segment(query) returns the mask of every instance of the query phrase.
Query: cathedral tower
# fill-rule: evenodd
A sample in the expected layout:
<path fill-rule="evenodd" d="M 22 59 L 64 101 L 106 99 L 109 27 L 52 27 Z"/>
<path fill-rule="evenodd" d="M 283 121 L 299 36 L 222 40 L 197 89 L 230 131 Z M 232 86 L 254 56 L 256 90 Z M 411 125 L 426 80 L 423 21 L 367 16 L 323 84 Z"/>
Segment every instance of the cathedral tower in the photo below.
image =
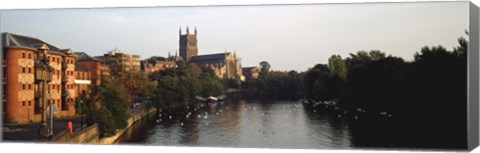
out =
<path fill-rule="evenodd" d="M 188 26 L 186 30 L 187 31 L 185 35 L 182 35 L 181 29 L 180 27 L 179 34 L 180 38 L 179 43 L 179 51 L 180 55 L 185 61 L 189 61 L 190 60 L 192 56 L 196 56 L 198 55 L 197 38 L 197 31 L 195 27 L 194 34 L 190 34 Z"/>

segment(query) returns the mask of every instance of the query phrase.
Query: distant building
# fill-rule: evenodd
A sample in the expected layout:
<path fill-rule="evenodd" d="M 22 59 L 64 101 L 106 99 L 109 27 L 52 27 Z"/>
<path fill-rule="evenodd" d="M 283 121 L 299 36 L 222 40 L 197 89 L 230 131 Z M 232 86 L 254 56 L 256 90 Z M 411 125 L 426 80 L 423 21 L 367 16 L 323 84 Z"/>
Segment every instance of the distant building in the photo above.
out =
<path fill-rule="evenodd" d="M 256 66 L 252 67 L 246 67 L 242 68 L 243 75 L 247 78 L 245 79 L 257 79 L 259 76 L 260 72 L 260 68 Z"/>
<path fill-rule="evenodd" d="M 235 53 L 228 52 L 215 54 L 203 55 L 198 55 L 197 31 L 196 27 L 193 35 L 190 34 L 188 27 L 187 28 L 187 34 L 183 35 L 180 28 L 179 35 L 179 47 L 180 55 L 181 59 L 179 60 L 177 56 L 175 57 L 176 61 L 181 60 L 184 60 L 185 62 L 195 64 L 201 67 L 207 67 L 212 69 L 219 78 L 224 79 L 234 79 L 238 76 L 241 80 L 245 80 L 244 79 L 242 72 L 240 59 L 236 57 Z"/>
<path fill-rule="evenodd" d="M 74 89 L 77 85 L 75 82 L 76 78 L 74 74 L 76 61 L 72 51 L 69 49 L 60 49 L 55 46 L 41 40 L 37 38 L 10 33 L 1 33 L 3 73 L 2 79 L 3 103 L 3 108 L 2 112 L 4 117 L 4 121 L 8 123 L 22 123 L 37 122 L 41 120 L 41 94 L 42 88 L 41 83 L 35 80 L 35 75 L 36 71 L 35 66 L 38 59 L 44 55 L 39 50 L 46 50 L 46 55 L 49 64 L 53 69 L 52 81 L 46 85 L 47 95 L 47 105 L 55 105 L 59 110 L 55 117 L 62 117 L 73 116 L 75 113 L 75 99 L 77 94 Z"/>
<path fill-rule="evenodd" d="M 170 58 L 158 57 L 152 57 L 148 59 L 146 59 L 141 61 L 141 70 L 147 73 L 147 74 L 150 73 L 158 71 L 167 69 L 168 68 L 175 68 L 176 66 L 175 60 Z"/>
<path fill-rule="evenodd" d="M 187 63 L 192 63 L 197 65 L 201 67 L 207 67 L 212 69 L 217 77 L 225 79 L 235 79 L 235 77 L 242 77 L 242 71 L 241 67 L 240 62 L 236 57 L 236 53 L 227 52 L 225 53 L 213 54 L 205 55 L 193 56 L 189 62 Z"/>
<path fill-rule="evenodd" d="M 113 64 L 117 64 L 120 66 L 120 70 L 123 72 L 124 71 L 140 71 L 140 55 L 136 55 L 126 54 L 120 52 L 116 50 L 113 50 L 102 56 L 96 56 L 95 58 L 99 60 L 104 64 L 106 65 Z"/>

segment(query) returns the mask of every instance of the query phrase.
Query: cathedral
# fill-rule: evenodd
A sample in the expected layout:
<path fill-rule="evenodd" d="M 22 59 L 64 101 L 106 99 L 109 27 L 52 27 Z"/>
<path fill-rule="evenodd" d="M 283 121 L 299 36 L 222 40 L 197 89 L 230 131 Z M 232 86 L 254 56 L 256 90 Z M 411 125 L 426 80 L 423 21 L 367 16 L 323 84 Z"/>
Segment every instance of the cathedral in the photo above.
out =
<path fill-rule="evenodd" d="M 197 29 L 195 28 L 193 34 L 190 34 L 189 28 L 187 26 L 186 34 L 182 34 L 181 28 L 179 31 L 179 38 L 180 36 L 179 45 L 179 49 L 180 57 L 176 60 L 183 60 L 189 64 L 195 64 L 201 67 L 206 67 L 211 68 L 218 77 L 224 79 L 234 79 L 238 77 L 243 81 L 244 79 L 241 66 L 240 59 L 237 57 L 235 52 L 228 52 L 226 51 L 222 53 L 211 54 L 203 55 L 198 55 L 197 36 Z"/>

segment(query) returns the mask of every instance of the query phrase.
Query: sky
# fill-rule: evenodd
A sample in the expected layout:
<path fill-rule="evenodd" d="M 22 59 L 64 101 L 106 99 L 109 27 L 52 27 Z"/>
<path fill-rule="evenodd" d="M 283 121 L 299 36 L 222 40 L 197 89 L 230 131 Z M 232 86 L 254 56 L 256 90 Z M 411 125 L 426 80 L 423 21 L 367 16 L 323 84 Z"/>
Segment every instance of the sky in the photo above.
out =
<path fill-rule="evenodd" d="M 0 17 L 0 31 L 36 37 L 60 48 L 70 48 L 75 51 L 81 51 L 93 56 L 102 55 L 115 48 L 126 54 L 138 54 L 144 59 L 153 56 L 167 56 L 168 52 L 175 53 L 179 47 L 179 27 L 184 34 L 186 27 L 190 26 L 190 33 L 196 26 L 198 33 L 198 46 L 200 55 L 233 51 L 241 58 L 242 66 L 258 66 L 261 61 L 266 61 L 270 63 L 273 70 L 289 71 L 287 70 L 305 71 L 316 64 L 326 64 L 330 56 L 337 54 L 344 58 L 360 50 L 381 50 L 389 55 L 398 56 L 410 62 L 413 58 L 414 53 L 419 51 L 423 46 L 432 46 L 441 45 L 450 50 L 457 45 L 457 38 L 466 36 L 465 32 L 468 28 L 468 2 L 424 2 L 420 3 L 384 3 L 289 5 L 233 6 L 186 7 L 166 7 L 69 9 L 1 10 Z"/>

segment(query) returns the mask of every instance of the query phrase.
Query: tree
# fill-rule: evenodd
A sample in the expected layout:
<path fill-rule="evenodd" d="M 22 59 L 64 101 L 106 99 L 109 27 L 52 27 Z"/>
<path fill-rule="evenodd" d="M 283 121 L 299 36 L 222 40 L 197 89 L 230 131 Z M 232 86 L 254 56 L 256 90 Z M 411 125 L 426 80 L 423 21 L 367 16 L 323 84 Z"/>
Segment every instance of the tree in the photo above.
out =
<path fill-rule="evenodd" d="M 271 66 L 267 61 L 263 61 L 261 62 L 260 63 L 260 75 L 264 77 L 269 73 Z"/>
<path fill-rule="evenodd" d="M 346 79 L 347 73 L 347 68 L 345 62 L 341 57 L 340 55 L 332 55 L 329 59 L 328 67 L 332 73 L 332 74 L 337 76 L 343 79 Z"/>
<path fill-rule="evenodd" d="M 125 71 L 127 72 L 124 72 L 121 79 L 124 84 L 125 84 L 126 90 L 130 98 L 130 99 L 126 100 L 130 103 L 126 104 L 131 107 L 133 104 L 133 102 L 143 101 L 147 98 L 152 96 L 153 95 L 153 91 L 155 88 L 155 86 L 151 80 L 145 75 L 141 72 L 129 71 Z"/>
<path fill-rule="evenodd" d="M 109 110 L 111 114 L 114 114 L 113 119 L 115 126 L 113 126 L 117 129 L 123 128 L 127 126 L 127 121 L 128 117 L 127 112 L 128 104 L 127 106 L 126 90 L 125 86 L 122 83 L 120 79 L 112 79 L 112 80 L 104 82 L 100 85 L 100 99 L 102 106 Z"/>
<path fill-rule="evenodd" d="M 97 123 L 99 127 L 101 137 L 105 137 L 110 136 L 115 134 L 117 129 L 124 128 L 127 126 L 127 121 L 128 117 L 127 113 L 126 96 L 126 90 L 124 86 L 118 78 L 113 78 L 102 80 L 101 86 L 94 86 L 90 95 L 90 99 L 87 100 L 87 105 L 89 105 L 89 114 L 87 117 L 87 123 L 92 124 Z M 97 108 L 93 101 L 99 104 Z"/>
<path fill-rule="evenodd" d="M 304 80 L 305 82 L 306 96 L 314 100 L 328 100 L 334 97 L 333 96 L 328 94 L 328 85 L 331 78 L 331 73 L 327 65 L 323 64 L 318 64 L 312 68 L 307 71 Z"/>

